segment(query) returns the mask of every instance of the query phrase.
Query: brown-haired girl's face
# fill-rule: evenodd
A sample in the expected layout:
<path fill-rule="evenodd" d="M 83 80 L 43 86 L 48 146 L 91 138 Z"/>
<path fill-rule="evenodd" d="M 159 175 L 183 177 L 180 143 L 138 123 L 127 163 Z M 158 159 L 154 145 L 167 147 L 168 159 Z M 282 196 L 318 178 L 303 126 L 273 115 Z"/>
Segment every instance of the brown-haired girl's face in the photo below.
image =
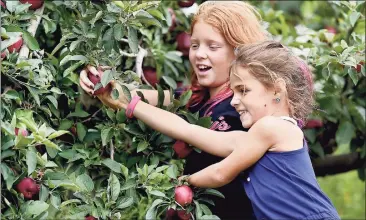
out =
<path fill-rule="evenodd" d="M 231 74 L 230 79 L 231 88 L 234 94 L 231 104 L 236 110 L 240 115 L 240 119 L 244 128 L 250 128 L 254 123 L 260 119 L 265 116 L 272 115 L 276 110 L 277 106 L 275 105 L 274 98 L 275 98 L 274 93 L 275 93 L 274 89 L 268 89 L 245 68 L 241 66 L 236 66 L 236 72 Z"/>
<path fill-rule="evenodd" d="M 230 64 L 235 58 L 234 54 L 233 47 L 227 43 L 224 37 L 212 26 L 200 20 L 194 26 L 191 38 L 191 46 L 189 55 L 189 59 L 192 65 L 194 71 L 197 76 L 199 84 L 202 86 L 212 88 L 217 88 L 221 86 L 228 81 L 229 76 Z"/>

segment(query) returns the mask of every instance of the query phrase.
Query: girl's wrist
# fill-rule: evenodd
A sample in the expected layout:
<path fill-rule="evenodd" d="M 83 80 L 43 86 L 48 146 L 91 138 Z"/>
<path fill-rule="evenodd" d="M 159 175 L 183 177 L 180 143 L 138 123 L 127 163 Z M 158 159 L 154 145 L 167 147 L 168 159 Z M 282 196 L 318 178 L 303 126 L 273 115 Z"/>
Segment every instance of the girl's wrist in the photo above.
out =
<path fill-rule="evenodd" d="M 141 99 L 142 98 L 138 96 L 134 96 L 131 100 L 129 104 L 126 107 L 124 104 L 124 106 L 126 110 L 126 116 L 129 118 L 133 118 L 133 113 L 135 108 L 137 104 Z"/>

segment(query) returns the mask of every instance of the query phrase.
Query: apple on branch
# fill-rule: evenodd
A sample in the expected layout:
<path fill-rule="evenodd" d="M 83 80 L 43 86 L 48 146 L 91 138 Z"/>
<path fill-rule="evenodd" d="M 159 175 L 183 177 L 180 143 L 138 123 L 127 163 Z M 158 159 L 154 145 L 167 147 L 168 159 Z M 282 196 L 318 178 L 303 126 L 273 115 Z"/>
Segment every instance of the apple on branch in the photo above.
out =
<path fill-rule="evenodd" d="M 31 178 L 27 177 L 27 178 L 22 179 L 16 186 L 17 191 L 22 194 L 23 194 L 24 198 L 29 199 L 31 199 L 38 194 L 40 190 L 40 186 Z"/>

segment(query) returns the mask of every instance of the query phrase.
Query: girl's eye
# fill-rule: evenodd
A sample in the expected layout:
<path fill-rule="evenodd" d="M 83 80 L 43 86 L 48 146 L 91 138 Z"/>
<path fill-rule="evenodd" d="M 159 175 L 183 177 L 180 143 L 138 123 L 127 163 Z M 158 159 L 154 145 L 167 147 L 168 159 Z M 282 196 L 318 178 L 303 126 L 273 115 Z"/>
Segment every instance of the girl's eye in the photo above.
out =
<path fill-rule="evenodd" d="M 208 47 L 211 48 L 209 49 L 215 50 L 219 48 L 219 47 L 215 45 L 212 45 Z"/>
<path fill-rule="evenodd" d="M 194 49 L 198 48 L 198 45 L 196 44 L 191 44 L 191 48 Z"/>

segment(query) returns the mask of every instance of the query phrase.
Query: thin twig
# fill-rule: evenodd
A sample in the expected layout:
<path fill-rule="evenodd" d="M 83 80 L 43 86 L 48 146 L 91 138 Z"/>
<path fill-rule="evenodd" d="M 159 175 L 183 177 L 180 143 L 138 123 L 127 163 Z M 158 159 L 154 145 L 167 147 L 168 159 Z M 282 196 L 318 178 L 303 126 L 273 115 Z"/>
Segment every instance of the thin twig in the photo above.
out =
<path fill-rule="evenodd" d="M 40 23 L 42 17 L 40 16 L 42 15 L 44 10 L 45 4 L 43 4 L 41 8 L 37 9 L 35 13 L 37 18 L 32 20 L 30 25 L 27 29 L 27 30 L 34 38 L 37 29 Z M 29 55 L 29 49 L 27 45 L 25 44 L 23 44 L 19 53 L 18 59 L 17 62 L 18 63 L 22 60 L 27 59 Z"/>
<path fill-rule="evenodd" d="M 89 121 L 94 117 L 95 117 L 98 112 L 102 110 L 102 108 L 100 108 L 100 109 L 93 113 L 93 115 L 92 115 L 80 123 L 88 122 Z"/>

